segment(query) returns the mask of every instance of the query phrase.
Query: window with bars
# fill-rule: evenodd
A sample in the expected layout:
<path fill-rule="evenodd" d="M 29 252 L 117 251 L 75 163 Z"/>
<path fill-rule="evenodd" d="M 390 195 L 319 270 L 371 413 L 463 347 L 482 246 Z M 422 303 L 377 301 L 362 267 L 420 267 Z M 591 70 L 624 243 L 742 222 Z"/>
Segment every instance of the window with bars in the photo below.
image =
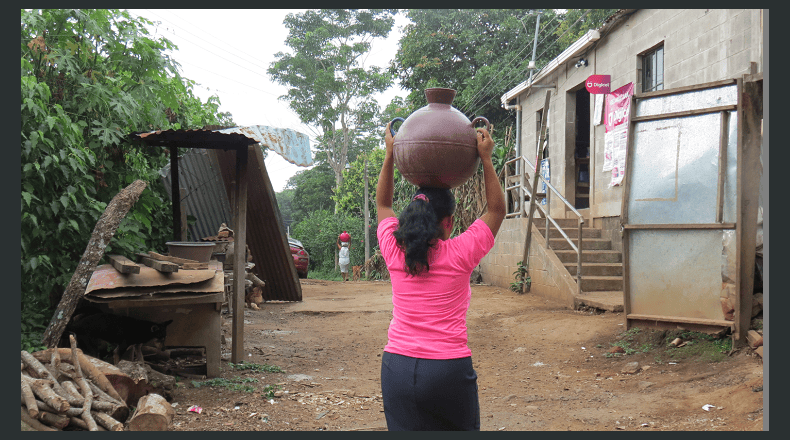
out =
<path fill-rule="evenodd" d="M 662 45 L 642 55 L 642 92 L 648 92 L 664 89 L 664 52 L 663 45 Z"/>

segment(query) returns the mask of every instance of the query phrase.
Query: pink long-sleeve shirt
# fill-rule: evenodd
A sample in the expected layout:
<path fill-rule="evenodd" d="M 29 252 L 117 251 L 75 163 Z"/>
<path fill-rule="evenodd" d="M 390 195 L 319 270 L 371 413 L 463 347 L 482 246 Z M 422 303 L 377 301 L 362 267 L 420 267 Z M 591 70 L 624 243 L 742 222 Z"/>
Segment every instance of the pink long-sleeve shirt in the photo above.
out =
<path fill-rule="evenodd" d="M 470 277 L 473 270 L 494 245 L 494 237 L 489 227 L 479 218 L 465 232 L 449 240 L 439 240 L 436 246 L 429 253 L 429 270 L 413 277 L 405 271 L 405 253 L 398 247 L 393 233 L 398 229 L 398 219 L 390 216 L 379 223 L 377 234 L 380 248 L 390 274 L 392 286 L 393 315 L 388 332 L 388 341 L 383 351 L 423 359 L 453 359 L 472 356 L 467 343 L 466 313 L 469 306 L 471 295 Z"/>

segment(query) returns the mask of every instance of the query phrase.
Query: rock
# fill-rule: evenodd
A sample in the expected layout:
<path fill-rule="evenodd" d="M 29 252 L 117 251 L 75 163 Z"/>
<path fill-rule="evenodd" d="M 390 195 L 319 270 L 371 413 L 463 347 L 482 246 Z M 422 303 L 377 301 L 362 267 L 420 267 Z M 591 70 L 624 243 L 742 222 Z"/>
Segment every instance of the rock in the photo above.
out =
<path fill-rule="evenodd" d="M 515 399 L 517 397 L 514 393 L 503 398 L 504 401 L 509 401 Z"/>
<path fill-rule="evenodd" d="M 539 407 L 534 405 L 529 405 L 524 408 L 528 411 L 535 411 L 539 410 Z"/>
<path fill-rule="evenodd" d="M 528 350 L 524 347 L 517 347 L 517 348 L 513 350 L 513 352 L 518 353 L 523 353 L 527 351 Z"/>
<path fill-rule="evenodd" d="M 613 346 L 609 351 L 609 353 L 624 353 L 625 351 L 622 347 L 618 346 Z"/>
<path fill-rule="evenodd" d="M 628 374 L 633 374 L 637 373 L 640 369 L 639 363 L 637 362 L 632 362 L 625 364 L 625 365 L 621 371 L 621 373 Z"/>
<path fill-rule="evenodd" d="M 654 383 L 646 381 L 640 381 L 637 385 L 638 389 L 640 390 L 644 390 L 654 385 Z"/>
<path fill-rule="evenodd" d="M 757 353 L 762 359 L 763 357 L 763 346 L 759 346 L 756 350 L 755 348 L 755 353 Z"/>

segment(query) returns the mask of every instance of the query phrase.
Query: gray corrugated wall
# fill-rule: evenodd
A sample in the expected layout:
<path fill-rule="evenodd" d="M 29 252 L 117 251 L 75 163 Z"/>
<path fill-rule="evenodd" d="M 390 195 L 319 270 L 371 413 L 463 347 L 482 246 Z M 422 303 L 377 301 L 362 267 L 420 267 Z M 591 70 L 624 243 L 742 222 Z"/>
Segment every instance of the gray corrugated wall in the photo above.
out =
<path fill-rule="evenodd" d="M 186 189 L 186 197 L 184 201 L 186 208 L 186 214 L 196 217 L 196 223 L 188 227 L 189 241 L 197 241 L 205 237 L 216 236 L 220 225 L 224 223 L 231 228 L 232 215 L 219 168 L 212 155 L 208 154 L 208 150 L 202 149 L 190 149 L 187 153 L 179 157 L 179 183 L 182 189 Z M 168 194 L 170 194 L 171 184 L 170 164 L 167 164 L 160 173 Z"/>

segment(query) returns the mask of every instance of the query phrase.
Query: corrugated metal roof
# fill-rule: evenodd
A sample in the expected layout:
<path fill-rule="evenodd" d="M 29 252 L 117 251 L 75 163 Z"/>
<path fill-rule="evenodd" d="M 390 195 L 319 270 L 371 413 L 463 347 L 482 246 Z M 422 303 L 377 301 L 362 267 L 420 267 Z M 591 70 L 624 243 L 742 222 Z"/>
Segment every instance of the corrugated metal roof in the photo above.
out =
<path fill-rule="evenodd" d="M 267 300 L 302 301 L 301 287 L 290 250 L 273 189 L 265 165 L 261 148 L 253 148 L 248 156 L 247 173 L 248 178 L 247 231 L 247 242 L 253 257 L 253 273 L 267 283 L 263 289 L 263 298 Z M 225 185 L 227 198 L 231 198 L 231 193 L 234 189 L 232 182 L 235 175 L 235 152 L 215 150 L 209 153 L 216 156 Z"/>
<path fill-rule="evenodd" d="M 196 228 L 193 236 L 196 241 L 203 237 L 215 235 L 221 223 L 231 224 L 230 220 L 220 220 L 221 215 L 213 211 L 223 204 L 227 206 L 227 215 L 231 218 L 229 202 L 235 171 L 236 150 L 259 142 L 241 133 L 222 133 L 210 130 L 166 130 L 144 133 L 135 133 L 129 136 L 134 140 L 141 140 L 149 145 L 162 146 L 176 146 L 193 150 L 210 149 L 205 156 L 198 152 L 192 152 L 179 161 L 179 183 L 181 187 L 192 187 L 196 200 L 186 200 L 188 212 L 199 218 L 203 217 L 201 229 Z M 273 189 L 266 170 L 261 147 L 255 147 L 248 156 L 247 242 L 255 264 L 253 272 L 267 284 L 262 295 L 267 300 L 302 301 L 301 287 L 290 252 Z M 220 200 L 206 200 L 209 196 L 197 190 L 213 185 L 219 186 L 219 174 L 224 184 L 224 202 L 221 189 L 208 190 Z"/>
<path fill-rule="evenodd" d="M 187 227 L 192 241 L 196 241 L 212 236 L 216 236 L 221 224 L 231 225 L 233 217 L 218 165 L 214 156 L 208 154 L 208 150 L 199 148 L 193 148 L 179 158 L 179 184 L 186 192 L 185 197 L 181 200 L 185 206 L 187 214 L 195 217 L 197 222 Z M 159 172 L 169 195 L 172 187 L 171 182 L 170 163 Z"/>

